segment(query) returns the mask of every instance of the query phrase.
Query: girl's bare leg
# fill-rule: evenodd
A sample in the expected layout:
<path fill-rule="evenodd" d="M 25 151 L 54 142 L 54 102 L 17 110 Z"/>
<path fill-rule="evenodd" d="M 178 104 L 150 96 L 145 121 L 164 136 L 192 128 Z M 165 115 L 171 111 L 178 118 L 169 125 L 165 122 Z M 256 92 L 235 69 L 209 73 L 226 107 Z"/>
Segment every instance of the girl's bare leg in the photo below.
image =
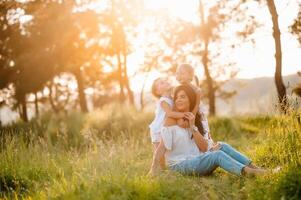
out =
<path fill-rule="evenodd" d="M 153 155 L 154 157 L 155 152 L 159 145 L 159 142 L 154 142 L 153 145 Z M 163 156 L 162 159 L 160 161 L 160 165 L 161 169 L 165 169 L 165 160 Z"/>

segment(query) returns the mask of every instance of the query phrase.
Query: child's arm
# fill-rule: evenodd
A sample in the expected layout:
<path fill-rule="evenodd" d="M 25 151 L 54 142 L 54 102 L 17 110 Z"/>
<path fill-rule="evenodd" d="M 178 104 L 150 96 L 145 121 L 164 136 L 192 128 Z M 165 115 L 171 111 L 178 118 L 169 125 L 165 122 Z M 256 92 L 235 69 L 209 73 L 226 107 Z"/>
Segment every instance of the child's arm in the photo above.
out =
<path fill-rule="evenodd" d="M 186 113 L 184 113 L 173 111 L 169 104 L 163 101 L 161 102 L 161 106 L 166 113 L 166 117 L 168 117 L 176 119 L 177 125 L 178 125 L 183 128 L 188 128 L 189 126 L 189 124 L 187 120 L 184 120 L 185 114 Z"/>
<path fill-rule="evenodd" d="M 162 109 L 166 112 L 166 117 L 169 118 L 180 119 L 185 117 L 185 114 L 180 112 L 173 111 L 171 107 L 167 102 L 163 101 L 162 101 L 160 105 L 161 105 Z"/>

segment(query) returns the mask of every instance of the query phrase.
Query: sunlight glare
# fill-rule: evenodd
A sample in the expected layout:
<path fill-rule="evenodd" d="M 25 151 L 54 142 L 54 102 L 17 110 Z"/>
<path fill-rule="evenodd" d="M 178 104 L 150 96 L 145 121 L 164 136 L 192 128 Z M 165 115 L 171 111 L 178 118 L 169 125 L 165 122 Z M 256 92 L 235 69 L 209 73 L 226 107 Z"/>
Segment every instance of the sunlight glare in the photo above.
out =
<path fill-rule="evenodd" d="M 145 4 L 148 9 L 155 10 L 166 10 L 169 15 L 180 18 L 184 20 L 197 23 L 199 18 L 197 12 L 198 14 L 198 1 L 196 0 L 185 0 L 187 1 L 179 0 L 153 0 L 149 1 L 145 0 Z"/>

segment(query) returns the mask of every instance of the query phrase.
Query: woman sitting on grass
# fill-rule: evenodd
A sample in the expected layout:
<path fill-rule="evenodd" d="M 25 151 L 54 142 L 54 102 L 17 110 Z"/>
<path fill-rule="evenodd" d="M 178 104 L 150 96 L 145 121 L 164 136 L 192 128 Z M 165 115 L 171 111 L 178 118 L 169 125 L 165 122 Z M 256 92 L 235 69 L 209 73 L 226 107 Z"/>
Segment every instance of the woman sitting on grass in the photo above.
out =
<path fill-rule="evenodd" d="M 167 118 L 161 132 L 161 139 L 158 147 L 154 155 L 150 173 L 152 175 L 156 175 L 161 169 L 159 162 L 165 154 L 165 159 L 170 169 L 184 174 L 207 175 L 211 174 L 218 166 L 229 172 L 236 175 L 250 175 L 252 174 L 257 175 L 266 173 L 268 171 L 258 168 L 251 164 L 251 160 L 226 143 L 220 143 L 214 147 L 211 151 L 207 151 L 208 143 L 200 133 L 195 125 L 195 118 L 193 114 L 189 113 L 187 119 L 189 122 L 189 128 L 182 128 L 178 126 L 176 120 L 172 118 Z M 187 85 L 180 85 L 175 90 L 174 95 L 175 111 L 182 112 L 191 112 L 195 106 L 196 100 L 196 94 L 192 88 Z"/>

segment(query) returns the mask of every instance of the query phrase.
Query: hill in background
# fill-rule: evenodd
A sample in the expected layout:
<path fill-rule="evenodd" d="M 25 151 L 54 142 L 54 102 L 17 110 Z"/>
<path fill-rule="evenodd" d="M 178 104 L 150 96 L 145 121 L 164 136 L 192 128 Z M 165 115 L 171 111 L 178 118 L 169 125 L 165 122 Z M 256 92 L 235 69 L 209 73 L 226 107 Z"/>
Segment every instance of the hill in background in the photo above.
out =
<path fill-rule="evenodd" d="M 275 107 L 277 100 L 277 96 L 276 87 L 274 81 L 274 77 L 259 77 L 261 78 L 247 79 L 234 79 L 230 81 L 225 85 L 225 89 L 232 90 L 236 90 L 237 94 L 232 98 L 226 102 L 220 99 L 217 100 L 217 108 L 218 114 L 226 115 L 229 114 L 240 114 L 247 113 L 254 114 L 261 113 L 266 114 L 271 112 L 275 112 Z M 294 95 L 292 95 L 292 89 L 297 83 L 301 83 L 301 78 L 297 75 L 289 75 L 283 77 L 285 86 L 287 87 L 287 94 L 293 99 L 298 99 L 299 105 L 300 107 L 300 97 L 299 99 Z"/>

